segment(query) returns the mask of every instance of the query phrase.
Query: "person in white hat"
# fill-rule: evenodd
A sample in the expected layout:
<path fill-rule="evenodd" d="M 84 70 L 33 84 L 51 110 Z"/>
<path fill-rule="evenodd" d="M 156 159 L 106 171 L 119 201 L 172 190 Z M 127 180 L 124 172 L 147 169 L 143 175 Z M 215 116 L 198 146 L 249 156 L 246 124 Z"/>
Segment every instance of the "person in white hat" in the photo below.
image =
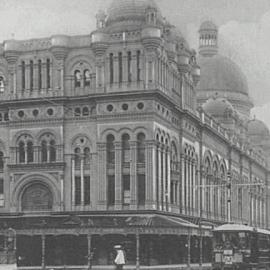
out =
<path fill-rule="evenodd" d="M 114 262 L 116 266 L 116 269 L 118 270 L 122 270 L 124 265 L 126 264 L 125 252 L 124 251 L 121 245 L 115 245 L 114 248 L 116 251 L 116 256 Z"/>

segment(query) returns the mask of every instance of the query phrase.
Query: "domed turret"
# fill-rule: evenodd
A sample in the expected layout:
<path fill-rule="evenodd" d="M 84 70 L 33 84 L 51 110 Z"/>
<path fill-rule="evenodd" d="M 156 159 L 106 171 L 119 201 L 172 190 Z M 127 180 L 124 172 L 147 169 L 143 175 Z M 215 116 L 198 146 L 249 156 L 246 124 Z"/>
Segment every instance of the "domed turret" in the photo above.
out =
<path fill-rule="evenodd" d="M 150 25 L 162 23 L 163 19 L 161 15 L 160 11 L 154 0 L 113 0 L 108 10 L 108 17 L 106 22 L 106 26 L 113 29 L 122 30 L 129 29 L 130 27 L 134 28 L 139 27 L 144 24 L 150 24 Z"/>
<path fill-rule="evenodd" d="M 198 63 L 201 68 L 201 76 L 197 88 L 197 101 L 198 105 L 204 104 L 208 98 L 212 96 L 218 92 L 218 96 L 226 98 L 240 114 L 248 119 L 252 108 L 253 104 L 249 97 L 247 80 L 241 69 L 233 61 L 228 58 L 218 54 L 218 30 L 216 25 L 210 21 L 206 21 L 201 26 L 199 31 L 200 35 L 200 42 Z"/>
<path fill-rule="evenodd" d="M 218 29 L 216 25 L 212 22 L 210 21 L 206 21 L 201 24 L 199 32 L 200 36 L 199 51 L 200 54 L 206 56 L 210 56 L 215 55 L 218 51 Z"/>
<path fill-rule="evenodd" d="M 225 117 L 233 114 L 234 113 L 234 109 L 231 103 L 225 99 L 220 97 L 214 98 L 216 97 L 213 97 L 209 99 L 203 105 L 202 107 L 205 112 L 210 115 L 214 117 Z"/>
<path fill-rule="evenodd" d="M 257 119 L 253 119 L 248 122 L 248 135 L 251 136 L 268 137 L 270 136 L 269 130 L 265 123 L 262 121 Z"/>

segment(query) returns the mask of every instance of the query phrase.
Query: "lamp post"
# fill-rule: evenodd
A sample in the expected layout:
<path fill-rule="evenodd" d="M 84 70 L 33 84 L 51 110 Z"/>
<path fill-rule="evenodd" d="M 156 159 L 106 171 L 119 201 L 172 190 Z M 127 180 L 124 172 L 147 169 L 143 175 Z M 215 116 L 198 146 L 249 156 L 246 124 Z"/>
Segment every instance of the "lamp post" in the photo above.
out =
<path fill-rule="evenodd" d="M 15 258 L 13 258 L 12 263 L 13 263 L 15 259 L 16 262 L 16 250 L 17 246 L 16 241 L 16 230 L 10 227 L 6 231 L 6 241 L 7 243 L 6 248 L 7 262 L 9 265 L 10 261 L 9 251 L 12 250 L 14 253 Z"/>

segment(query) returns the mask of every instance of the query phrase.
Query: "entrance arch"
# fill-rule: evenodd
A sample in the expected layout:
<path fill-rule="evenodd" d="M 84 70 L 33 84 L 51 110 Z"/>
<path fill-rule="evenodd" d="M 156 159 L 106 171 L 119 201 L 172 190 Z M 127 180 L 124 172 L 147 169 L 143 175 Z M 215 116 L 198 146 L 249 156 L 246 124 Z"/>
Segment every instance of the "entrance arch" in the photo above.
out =
<path fill-rule="evenodd" d="M 38 182 L 33 182 L 35 183 L 32 183 L 26 187 L 22 194 L 21 201 L 21 207 L 22 211 L 48 211 L 52 210 L 53 204 L 53 196 L 50 190 L 47 186 L 42 183 Z"/>

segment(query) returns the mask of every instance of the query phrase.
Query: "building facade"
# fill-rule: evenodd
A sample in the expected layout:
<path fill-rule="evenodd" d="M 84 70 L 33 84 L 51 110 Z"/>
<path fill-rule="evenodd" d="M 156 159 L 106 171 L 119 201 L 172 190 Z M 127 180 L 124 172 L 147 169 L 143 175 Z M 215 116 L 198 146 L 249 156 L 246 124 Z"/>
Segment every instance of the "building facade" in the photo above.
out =
<path fill-rule="evenodd" d="M 1 231 L 0 254 L 2 264 L 16 261 L 21 269 L 52 269 L 85 269 L 89 266 L 106 268 L 113 264 L 113 245 L 122 244 L 127 252 L 127 263 L 135 269 L 161 267 L 172 269 L 180 265 L 203 264 L 206 268 L 211 259 L 211 228 L 228 221 L 228 180 L 231 184 L 231 217 L 233 222 L 244 223 L 263 228 L 269 228 L 268 211 L 268 161 L 269 131 L 263 123 L 255 119 L 249 119 L 249 111 L 252 106 L 244 76 L 235 75 L 237 82 L 228 89 L 230 75 L 223 77 L 233 64 L 216 61 L 219 68 L 213 73 L 206 68 L 213 65 L 207 63 L 217 57 L 217 30 L 210 21 L 202 25 L 200 32 L 201 48 L 197 63 L 195 51 L 191 49 L 182 34 L 172 25 L 162 17 L 160 10 L 153 0 L 113 0 L 107 14 L 103 12 L 96 14 L 97 30 L 84 36 L 57 35 L 49 38 L 20 41 L 10 39 L 1 44 L 0 67 L 0 227 Z M 204 87 L 202 83 L 212 81 L 211 76 L 220 84 Z M 203 78 L 200 84 L 200 69 L 200 63 Z M 232 93 L 229 99 L 223 93 Z"/>

